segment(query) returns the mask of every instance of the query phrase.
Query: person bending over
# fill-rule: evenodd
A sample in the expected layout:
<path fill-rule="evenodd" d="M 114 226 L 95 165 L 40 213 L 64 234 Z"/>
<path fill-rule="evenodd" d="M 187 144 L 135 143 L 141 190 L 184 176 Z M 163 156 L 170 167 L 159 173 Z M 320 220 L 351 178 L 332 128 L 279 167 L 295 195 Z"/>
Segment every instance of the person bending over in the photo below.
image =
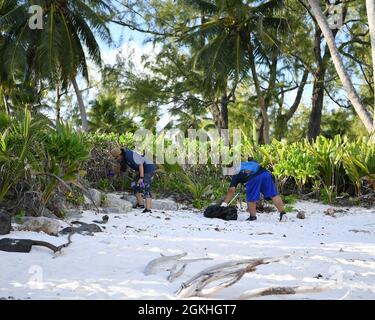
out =
<path fill-rule="evenodd" d="M 135 193 L 137 202 L 132 208 L 139 208 L 144 209 L 143 211 L 144 213 L 149 212 L 151 213 L 152 200 L 151 189 L 151 185 L 155 170 L 155 164 L 146 157 L 134 151 L 130 150 L 126 148 L 116 148 L 111 151 L 112 156 L 119 162 L 121 171 L 125 172 L 128 167 L 135 171 L 137 173 L 135 178 L 131 185 L 131 186 Z M 145 206 L 142 198 L 142 191 L 146 204 Z"/>
<path fill-rule="evenodd" d="M 233 176 L 227 193 L 221 206 L 227 206 L 232 199 L 239 183 L 244 183 L 246 186 L 246 198 L 248 210 L 250 217 L 246 220 L 253 221 L 257 220 L 256 211 L 256 202 L 260 200 L 261 192 L 266 200 L 272 200 L 280 215 L 279 220 L 281 221 L 285 220 L 285 211 L 283 202 L 276 189 L 270 172 L 264 168 L 260 166 L 258 162 L 254 160 L 251 160 L 246 162 L 241 162 L 239 173 Z"/>

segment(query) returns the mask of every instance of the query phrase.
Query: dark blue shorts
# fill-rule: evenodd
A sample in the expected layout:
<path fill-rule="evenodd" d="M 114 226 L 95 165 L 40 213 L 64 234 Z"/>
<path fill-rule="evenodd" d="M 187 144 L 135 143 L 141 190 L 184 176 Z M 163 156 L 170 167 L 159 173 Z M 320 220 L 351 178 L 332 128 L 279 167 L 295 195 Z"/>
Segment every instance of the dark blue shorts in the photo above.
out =
<path fill-rule="evenodd" d="M 265 171 L 252 179 L 246 183 L 246 198 L 247 202 L 255 202 L 260 200 L 260 194 L 261 192 L 266 200 L 270 199 L 278 194 L 271 175 L 269 171 Z"/>

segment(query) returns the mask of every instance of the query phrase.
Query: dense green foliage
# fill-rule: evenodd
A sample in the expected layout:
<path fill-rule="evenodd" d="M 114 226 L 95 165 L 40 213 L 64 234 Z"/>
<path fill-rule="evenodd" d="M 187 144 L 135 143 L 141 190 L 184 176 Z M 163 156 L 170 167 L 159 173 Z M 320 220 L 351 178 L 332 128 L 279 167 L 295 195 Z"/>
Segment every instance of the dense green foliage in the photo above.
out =
<path fill-rule="evenodd" d="M 231 129 L 230 138 L 238 128 L 242 134 L 241 154 L 244 160 L 251 155 L 273 173 L 279 189 L 284 194 L 312 194 L 328 203 L 347 195 L 359 197 L 373 188 L 375 177 L 374 137 L 368 132 L 347 98 L 332 61 L 330 51 L 307 1 L 269 0 L 162 0 L 113 1 L 109 0 L 0 0 L 0 203 L 12 211 L 39 214 L 41 208 L 50 206 L 54 195 L 61 194 L 76 205 L 83 202 L 83 190 L 89 186 L 108 191 L 129 189 L 131 179 L 126 175 L 113 175 L 117 168 L 109 153 L 110 148 L 121 146 L 132 148 L 140 147 L 133 134 L 138 129 L 148 129 L 159 136 L 151 141 L 155 155 L 163 149 L 156 145 L 163 129 L 180 129 L 186 137 L 189 129 L 217 130 Z M 353 81 L 367 117 L 372 121 L 374 116 L 374 76 L 368 20 L 364 0 L 342 2 L 343 24 L 332 30 L 342 62 Z M 191 165 L 171 163 L 158 165 L 153 188 L 158 196 L 174 195 L 200 208 L 209 203 L 222 200 L 230 178 L 223 176 L 222 166 L 209 157 L 207 164 Z M 126 31 L 137 32 L 154 45 L 153 50 L 141 53 L 121 52 L 108 64 L 103 63 L 101 45 L 113 45 L 111 33 L 114 24 Z M 29 28 L 29 8 L 33 3 L 42 7 L 42 29 Z M 167 157 L 184 157 L 182 150 L 174 151 L 172 141 L 166 140 Z M 321 0 L 320 4 L 327 20 L 332 9 L 330 2 Z M 201 143 L 184 140 L 184 147 L 198 149 Z M 129 45 L 142 50 L 146 48 L 129 41 Z M 83 92 L 89 93 L 86 100 Z"/>

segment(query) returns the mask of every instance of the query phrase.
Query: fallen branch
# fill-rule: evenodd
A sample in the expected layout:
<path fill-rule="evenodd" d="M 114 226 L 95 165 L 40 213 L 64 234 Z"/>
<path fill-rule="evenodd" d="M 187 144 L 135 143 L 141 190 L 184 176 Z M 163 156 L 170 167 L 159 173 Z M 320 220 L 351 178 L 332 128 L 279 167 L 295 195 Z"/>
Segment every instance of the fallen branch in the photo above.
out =
<path fill-rule="evenodd" d="M 196 259 L 191 259 L 177 260 L 176 264 L 174 265 L 170 271 L 170 275 L 167 278 L 168 281 L 172 282 L 178 277 L 182 275 L 185 270 L 187 266 L 187 264 L 200 261 L 209 260 L 214 260 L 211 258 L 198 258 Z M 183 266 L 177 271 L 176 272 L 177 268 L 180 264 L 183 264 Z"/>
<path fill-rule="evenodd" d="M 289 295 L 309 293 L 316 293 L 326 291 L 332 289 L 336 284 L 328 284 L 321 286 L 303 286 L 283 287 L 279 287 L 263 288 L 251 290 L 247 291 L 236 299 L 250 299 L 264 296 L 277 295 Z"/>
<path fill-rule="evenodd" d="M 182 283 L 180 288 L 176 293 L 178 297 L 182 298 L 195 297 L 203 297 L 217 292 L 234 284 L 240 280 L 246 273 L 254 271 L 258 265 L 268 264 L 273 262 L 277 262 L 289 256 L 283 256 L 285 257 L 275 258 L 249 259 L 238 261 L 231 261 L 207 268 L 197 274 L 186 283 Z M 210 283 L 227 278 L 230 279 L 209 289 L 205 289 Z"/>
<path fill-rule="evenodd" d="M 172 256 L 166 256 L 162 254 L 161 253 L 161 257 L 154 259 L 148 263 L 146 267 L 145 266 L 144 274 L 147 275 L 155 274 L 162 266 L 169 265 L 172 263 L 174 264 L 177 260 L 187 255 L 186 251 L 185 253 L 180 254 Z"/>
<path fill-rule="evenodd" d="M 183 264 L 183 266 L 177 271 L 176 272 L 178 264 L 176 263 L 172 268 L 168 277 L 167 278 L 168 281 L 172 282 L 177 278 L 183 274 L 187 266 L 187 264 Z"/>
<path fill-rule="evenodd" d="M 157 273 L 161 269 L 170 271 L 170 275 L 166 279 L 171 282 L 178 277 L 182 275 L 186 268 L 189 263 L 206 260 L 212 260 L 212 258 L 206 258 L 186 259 L 182 260 L 180 259 L 188 254 L 186 252 L 184 253 L 172 256 L 166 256 L 161 253 L 161 257 L 155 259 L 149 262 L 145 268 L 144 273 L 145 275 L 149 275 Z M 181 264 L 182 268 L 178 268 Z"/>

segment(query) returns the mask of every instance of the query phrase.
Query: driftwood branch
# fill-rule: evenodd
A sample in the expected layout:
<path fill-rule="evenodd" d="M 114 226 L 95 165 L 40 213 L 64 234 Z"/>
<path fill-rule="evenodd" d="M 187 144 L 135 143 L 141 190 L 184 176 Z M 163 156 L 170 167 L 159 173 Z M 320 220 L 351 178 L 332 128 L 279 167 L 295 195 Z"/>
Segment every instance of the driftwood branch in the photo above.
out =
<path fill-rule="evenodd" d="M 176 263 L 172 268 L 168 277 L 167 278 L 168 281 L 173 282 L 175 279 L 183 274 L 187 266 L 187 264 L 183 264 L 183 265 L 178 271 L 177 268 L 178 264 Z"/>
<path fill-rule="evenodd" d="M 166 256 L 161 253 L 161 257 L 155 259 L 149 262 L 145 268 L 144 273 L 145 275 L 149 275 L 157 273 L 158 271 L 162 269 L 170 271 L 170 273 L 166 279 L 171 282 L 183 274 L 188 264 L 199 261 L 208 260 L 212 260 L 212 258 L 206 258 L 184 259 L 180 259 L 188 254 L 186 252 L 181 254 L 170 256 Z"/>
<path fill-rule="evenodd" d="M 282 287 L 261 288 L 247 291 L 236 299 L 250 299 L 264 296 L 277 295 L 289 295 L 309 293 L 316 293 L 326 291 L 332 289 L 336 284 L 326 284 L 328 285 L 314 286 L 304 286 Z"/>
<path fill-rule="evenodd" d="M 179 259 L 187 255 L 186 251 L 185 253 L 180 254 L 171 256 L 166 256 L 162 254 L 161 253 L 161 257 L 154 259 L 148 263 L 146 267 L 145 268 L 144 273 L 145 275 L 149 275 L 154 274 L 158 272 L 160 268 L 167 266 L 171 266 L 173 264 Z"/>
<path fill-rule="evenodd" d="M 195 297 L 203 297 L 215 293 L 236 283 L 247 273 L 255 271 L 258 265 L 268 264 L 273 262 L 277 262 L 289 256 L 277 258 L 248 259 L 239 261 L 231 261 L 207 268 L 200 272 L 185 283 L 182 283 L 180 288 L 176 293 L 178 297 L 182 298 Z M 211 283 L 222 279 L 229 279 L 209 289 L 204 289 Z"/>
<path fill-rule="evenodd" d="M 171 282 L 175 280 L 178 277 L 182 275 L 186 268 L 189 263 L 191 263 L 201 261 L 214 260 L 211 258 L 197 258 L 195 259 L 185 259 L 177 260 L 170 271 L 170 275 L 167 278 L 167 280 Z M 183 264 L 181 268 L 177 271 L 176 271 L 178 266 L 180 265 Z"/>

